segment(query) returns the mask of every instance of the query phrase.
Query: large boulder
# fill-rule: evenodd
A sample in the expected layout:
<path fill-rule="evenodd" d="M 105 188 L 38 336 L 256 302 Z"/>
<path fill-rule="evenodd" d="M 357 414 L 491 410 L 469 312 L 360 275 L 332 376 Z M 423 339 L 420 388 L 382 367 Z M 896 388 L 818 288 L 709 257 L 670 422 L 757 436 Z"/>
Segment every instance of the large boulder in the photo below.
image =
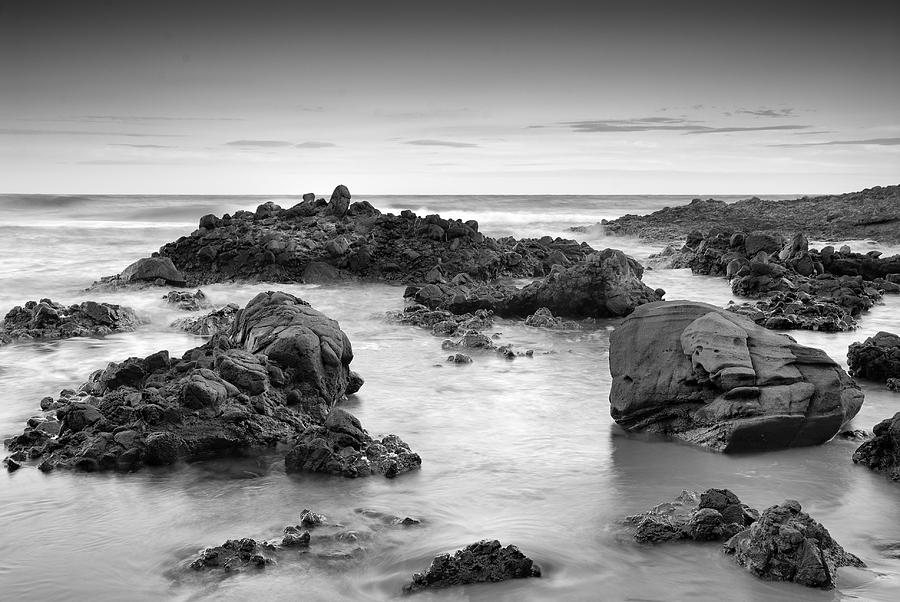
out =
<path fill-rule="evenodd" d="M 171 259 L 167 257 L 149 257 L 138 260 L 124 269 L 119 276 L 120 279 L 127 282 L 148 281 L 164 280 L 167 285 L 181 287 L 186 286 L 185 278 L 175 266 Z"/>
<path fill-rule="evenodd" d="M 831 439 L 859 410 L 864 394 L 843 370 L 822 351 L 797 344 L 792 338 L 769 331 L 738 315 L 704 303 L 685 301 L 651 303 L 639 307 L 610 336 L 610 369 L 613 380 L 610 394 L 611 416 L 627 430 L 657 432 L 718 451 L 731 452 L 774 449 L 819 444 Z"/>
<path fill-rule="evenodd" d="M 486 582 L 497 582 L 509 579 L 536 577 L 541 577 L 540 567 L 513 545 L 503 547 L 498 540 L 483 540 L 469 545 L 453 554 L 443 554 L 435 557 L 427 571 L 414 574 L 412 580 L 403 587 L 403 592 L 407 594 L 415 593 L 423 590 Z"/>
<path fill-rule="evenodd" d="M 871 337 L 867 338 L 863 343 L 855 342 L 850 345 L 848 352 L 848 361 L 850 373 L 854 376 L 883 382 L 890 378 L 900 378 L 900 336 L 882 331 Z"/>
<path fill-rule="evenodd" d="M 803 512 L 799 503 L 793 500 L 787 500 L 780 505 L 767 508 L 756 522 L 747 529 L 737 534 L 725 544 L 725 553 L 733 556 L 737 562 L 755 575 L 765 580 L 794 582 L 804 586 L 828 589 L 834 588 L 837 569 L 844 566 L 864 567 L 862 560 L 842 548 L 822 525 Z"/>
<path fill-rule="evenodd" d="M 883 420 L 873 428 L 873 438 L 863 443 L 854 453 L 852 457 L 854 463 L 862 464 L 876 471 L 886 473 L 892 480 L 900 482 L 900 411 L 892 417 Z"/>

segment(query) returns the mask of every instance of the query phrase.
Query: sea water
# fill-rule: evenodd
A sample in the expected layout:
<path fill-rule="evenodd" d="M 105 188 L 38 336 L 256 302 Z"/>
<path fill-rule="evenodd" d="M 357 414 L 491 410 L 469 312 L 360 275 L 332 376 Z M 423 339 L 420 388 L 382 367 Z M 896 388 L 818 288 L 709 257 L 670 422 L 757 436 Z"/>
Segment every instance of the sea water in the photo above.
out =
<path fill-rule="evenodd" d="M 626 435 L 609 417 L 609 334 L 618 321 L 602 321 L 582 331 L 530 329 L 518 321 L 498 320 L 492 332 L 519 350 L 534 349 L 534 357 L 508 360 L 492 353 L 474 354 L 473 365 L 447 365 L 440 340 L 427 331 L 386 321 L 385 312 L 403 308 L 402 287 L 383 284 L 322 285 L 216 284 L 202 288 L 214 303 L 246 303 L 259 291 L 279 289 L 296 294 L 338 321 L 354 345 L 353 368 L 367 379 L 364 388 L 346 405 L 373 435 L 397 433 L 422 457 L 422 469 L 393 480 L 285 474 L 280 452 L 121 474 L 42 473 L 31 467 L 0 475 L 0 600 L 281 600 L 382 600 L 398 598 L 402 584 L 439 554 L 487 537 L 514 544 L 543 567 L 543 578 L 463 587 L 420 594 L 421 600 L 896 600 L 900 591 L 900 560 L 883 553 L 884 546 L 900 542 L 900 486 L 850 460 L 857 443 L 837 439 L 822 446 L 756 454 L 720 455 L 679 444 Z M 148 321 L 134 333 L 0 346 L 0 438 L 18 434 L 43 397 L 77 385 L 108 362 L 166 349 L 176 356 L 204 340 L 168 327 L 182 313 L 165 305 L 164 289 L 86 294 L 82 289 L 195 228 L 200 215 L 250 209 L 268 199 L 287 207 L 300 199 L 288 197 L 24 196 L 0 195 L 0 313 L 31 299 L 50 298 L 67 304 L 90 298 L 133 306 Z M 760 510 L 790 497 L 828 528 L 837 541 L 867 562 L 869 570 L 841 569 L 838 590 L 829 592 L 758 580 L 721 553 L 717 544 L 636 545 L 620 521 L 680 493 L 681 489 L 729 488 Z M 411 210 L 479 221 L 483 233 L 498 236 L 567 236 L 601 248 L 620 248 L 642 261 L 662 247 L 633 239 L 605 237 L 600 226 L 575 234 L 568 228 L 689 202 L 689 197 L 557 197 L 553 196 L 413 197 L 358 196 L 385 211 Z M 274 539 L 307 507 L 354 528 L 360 507 L 423 520 L 421 527 L 383 530 L 364 544 L 367 552 L 357 562 L 329 564 L 290 557 L 271 567 L 224 578 L 193 574 L 185 565 L 198 550 L 235 538 Z M 880 330 L 900 331 L 900 296 L 890 296 L 862 318 L 860 330 L 850 333 L 792 332 L 799 342 L 821 348 L 845 367 L 847 346 Z M 647 270 L 645 283 L 666 289 L 668 299 L 691 299 L 723 305 L 734 299 L 725 279 L 690 275 L 689 270 Z M 874 383 L 863 383 L 867 401 L 851 426 L 866 430 L 900 409 L 900 396 Z M 881 248 L 873 243 L 854 241 L 857 249 Z"/>

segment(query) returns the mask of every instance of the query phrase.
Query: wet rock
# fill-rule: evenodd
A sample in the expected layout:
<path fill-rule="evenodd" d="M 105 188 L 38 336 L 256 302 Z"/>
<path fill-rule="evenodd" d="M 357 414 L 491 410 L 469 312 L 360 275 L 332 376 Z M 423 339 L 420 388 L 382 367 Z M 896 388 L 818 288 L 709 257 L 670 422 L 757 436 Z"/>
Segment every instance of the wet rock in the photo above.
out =
<path fill-rule="evenodd" d="M 788 500 L 778 506 L 772 506 L 763 511 L 758 521 L 747 529 L 737 534 L 725 544 L 725 553 L 733 556 L 738 563 L 756 576 L 766 580 L 794 582 L 809 587 L 828 589 L 834 588 L 837 569 L 845 566 L 862 567 L 866 566 L 859 558 L 847 552 L 833 539 L 825 528 L 802 511 L 800 504 L 793 500 Z"/>
<path fill-rule="evenodd" d="M 864 342 L 856 342 L 850 345 L 848 353 L 848 361 L 850 374 L 856 377 L 885 382 L 891 378 L 900 378 L 900 336 L 882 331 L 871 337 L 867 338 Z"/>
<path fill-rule="evenodd" d="M 195 335 L 212 337 L 217 334 L 226 334 L 230 331 L 236 316 L 240 308 L 235 304 L 231 303 L 202 316 L 181 318 L 173 322 L 170 326 Z"/>
<path fill-rule="evenodd" d="M 166 285 L 181 287 L 186 285 L 185 278 L 181 272 L 177 269 L 171 259 L 167 257 L 149 257 L 138 260 L 124 269 L 119 275 L 119 279 L 126 282 L 147 281 L 163 280 Z"/>
<path fill-rule="evenodd" d="M 29 301 L 23 306 L 17 306 L 11 309 L 0 323 L 0 345 L 18 341 L 26 341 L 36 339 L 60 339 L 81 336 L 100 336 L 118 332 L 132 331 L 143 322 L 131 308 L 119 305 L 89 301 L 66 306 L 48 299 L 37 301 Z"/>
<path fill-rule="evenodd" d="M 894 481 L 900 481 L 900 411 L 892 417 L 884 420 L 873 427 L 873 438 L 865 442 L 854 452 L 852 459 L 854 463 L 862 464 L 876 471 L 885 473 Z"/>
<path fill-rule="evenodd" d="M 204 292 L 198 289 L 194 294 L 183 291 L 170 291 L 165 297 L 167 304 L 176 306 L 179 309 L 185 311 L 198 311 L 212 307 Z"/>
<path fill-rule="evenodd" d="M 496 582 L 511 579 L 534 577 L 541 577 L 540 568 L 529 558 L 522 554 L 516 546 L 510 544 L 504 548 L 498 540 L 482 540 L 457 551 L 453 554 L 443 554 L 435 557 L 427 571 L 414 574 L 411 581 L 402 587 L 405 594 L 412 594 L 423 590 L 486 582 Z"/>
<path fill-rule="evenodd" d="M 525 325 L 535 327 L 554 329 L 563 329 L 567 330 L 576 329 L 578 325 L 574 322 L 553 316 L 552 312 L 546 307 L 541 307 L 535 313 L 525 318 Z"/>
<path fill-rule="evenodd" d="M 687 539 L 697 541 L 724 541 L 753 523 L 758 518 L 758 512 L 742 503 L 734 493 L 726 489 L 709 489 L 701 494 L 685 490 L 674 501 L 661 503 L 649 510 L 640 514 L 627 517 L 624 522 L 634 527 L 634 539 L 640 543 L 659 543 Z"/>
<path fill-rule="evenodd" d="M 731 452 L 767 450 L 824 443 L 858 412 L 863 400 L 862 392 L 843 370 L 821 350 L 801 346 L 788 337 L 771 332 L 739 316 L 707 304 L 685 301 L 652 303 L 638 308 L 610 336 L 610 369 L 613 379 L 610 398 L 612 418 L 627 430 L 656 432 L 717 451 Z"/>
<path fill-rule="evenodd" d="M 460 364 L 468 364 L 473 362 L 472 358 L 466 354 L 460 353 L 456 353 L 448 356 L 447 361 L 451 363 Z"/>
<path fill-rule="evenodd" d="M 248 568 L 261 569 L 274 561 L 272 557 L 273 547 L 250 538 L 245 538 L 238 540 L 229 540 L 220 546 L 204 549 L 196 559 L 190 563 L 190 568 L 197 570 L 219 568 L 226 572 L 238 572 Z"/>

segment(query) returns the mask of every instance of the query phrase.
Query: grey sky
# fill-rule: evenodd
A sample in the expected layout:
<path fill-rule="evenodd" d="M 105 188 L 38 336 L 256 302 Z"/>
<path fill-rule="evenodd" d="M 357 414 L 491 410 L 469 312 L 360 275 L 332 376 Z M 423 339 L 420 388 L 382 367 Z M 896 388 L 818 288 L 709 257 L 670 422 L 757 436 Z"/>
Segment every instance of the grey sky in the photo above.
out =
<path fill-rule="evenodd" d="M 795 193 L 843 191 L 900 181 L 900 114 L 900 9 L 898 3 L 758 2 L 736 8 L 720 2 L 643 2 L 632 8 L 595 3 L 523 2 L 484 8 L 483 3 L 343 2 L 329 7 L 293 2 L 11 2 L 0 1 L 0 192 L 289 193 L 330 190 L 338 181 L 369 193 Z"/>

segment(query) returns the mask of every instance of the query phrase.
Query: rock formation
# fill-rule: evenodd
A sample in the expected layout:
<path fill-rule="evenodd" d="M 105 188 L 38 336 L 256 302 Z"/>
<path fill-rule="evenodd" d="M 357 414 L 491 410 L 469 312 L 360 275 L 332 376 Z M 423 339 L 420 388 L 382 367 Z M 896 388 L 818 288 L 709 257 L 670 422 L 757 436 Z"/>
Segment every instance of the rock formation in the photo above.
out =
<path fill-rule="evenodd" d="M 231 303 L 222 307 L 200 316 L 180 318 L 174 321 L 170 326 L 196 335 L 205 336 L 212 336 L 222 333 L 226 333 L 230 331 L 236 316 L 240 308 L 235 304 Z"/>
<path fill-rule="evenodd" d="M 741 531 L 758 519 L 759 513 L 745 504 L 729 489 L 709 489 L 701 494 L 685 490 L 673 501 L 659 504 L 650 510 L 637 515 L 627 517 L 625 522 L 635 527 L 633 538 L 640 543 L 657 543 L 687 539 L 695 541 L 724 541 Z"/>
<path fill-rule="evenodd" d="M 23 306 L 16 306 L 7 313 L 0 325 L 0 345 L 16 341 L 39 339 L 58 339 L 82 336 L 99 336 L 113 333 L 133 330 L 142 323 L 132 308 L 118 305 L 88 301 L 68 306 L 53 302 L 49 299 L 42 299 L 38 302 L 30 301 Z"/>
<path fill-rule="evenodd" d="M 627 430 L 657 432 L 717 451 L 736 452 L 820 444 L 832 438 L 858 411 L 864 398 L 859 388 L 841 368 L 822 351 L 800 345 L 787 336 L 771 332 L 742 317 L 707 304 L 685 301 L 644 304 L 622 322 L 610 336 L 610 369 L 613 379 L 610 396 L 612 418 Z"/>
<path fill-rule="evenodd" d="M 486 582 L 497 582 L 509 579 L 535 577 L 541 577 L 541 569 L 513 545 L 509 545 L 504 548 L 498 540 L 483 540 L 469 545 L 453 554 L 442 554 L 435 557 L 427 571 L 414 574 L 412 580 L 403 587 L 403 593 L 412 594 L 423 590 Z"/>
<path fill-rule="evenodd" d="M 736 535 L 725 544 L 725 553 L 733 556 L 739 564 L 755 575 L 765 580 L 794 582 L 804 586 L 828 589 L 834 588 L 837 569 L 844 566 L 862 567 L 866 566 L 858 557 L 845 551 L 830 535 L 826 528 L 803 512 L 799 503 L 793 500 L 788 500 L 780 505 L 767 508 L 753 525 Z"/>
<path fill-rule="evenodd" d="M 876 471 L 886 473 L 893 481 L 900 481 L 900 411 L 892 417 L 884 420 L 873 428 L 873 438 L 863 443 L 854 453 L 852 457 L 854 463 L 862 464 Z"/>
<path fill-rule="evenodd" d="M 892 378 L 900 378 L 900 336 L 882 331 L 860 343 L 856 342 L 851 344 L 848 351 L 848 362 L 850 374 L 856 377 L 884 382 Z"/>
<path fill-rule="evenodd" d="M 24 433 L 7 441 L 13 462 L 37 459 L 42 470 L 64 468 L 88 471 L 107 470 L 132 471 L 144 465 L 167 465 L 179 460 L 206 458 L 293 441 L 324 422 L 336 403 L 360 387 L 361 379 L 348 369 L 353 357 L 352 346 L 338 324 L 301 300 L 284 292 L 259 293 L 237 316 L 230 334 L 216 336 L 204 345 L 187 351 L 180 359 L 171 359 L 165 350 L 144 358 L 130 358 L 94 372 L 78 392 L 66 390 L 58 400 L 43 400 L 44 415 L 31 419 Z M 397 438 L 396 447 L 406 447 Z"/>
<path fill-rule="evenodd" d="M 204 293 L 198 289 L 194 294 L 184 291 L 170 291 L 167 295 L 163 297 L 169 305 L 174 305 L 179 309 L 185 311 L 198 311 L 210 308 L 212 305 Z"/>

